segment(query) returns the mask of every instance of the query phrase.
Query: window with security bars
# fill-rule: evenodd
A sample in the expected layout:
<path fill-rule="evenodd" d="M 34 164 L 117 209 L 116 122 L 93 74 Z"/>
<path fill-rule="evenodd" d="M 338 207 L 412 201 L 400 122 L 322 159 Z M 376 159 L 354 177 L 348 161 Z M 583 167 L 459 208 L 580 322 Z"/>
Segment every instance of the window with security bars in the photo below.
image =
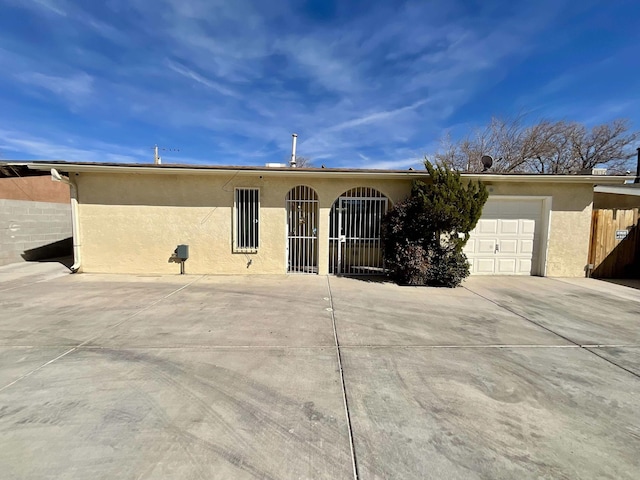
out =
<path fill-rule="evenodd" d="M 235 190 L 235 211 L 234 248 L 239 251 L 257 251 L 259 244 L 259 190 L 252 188 L 239 188 Z"/>

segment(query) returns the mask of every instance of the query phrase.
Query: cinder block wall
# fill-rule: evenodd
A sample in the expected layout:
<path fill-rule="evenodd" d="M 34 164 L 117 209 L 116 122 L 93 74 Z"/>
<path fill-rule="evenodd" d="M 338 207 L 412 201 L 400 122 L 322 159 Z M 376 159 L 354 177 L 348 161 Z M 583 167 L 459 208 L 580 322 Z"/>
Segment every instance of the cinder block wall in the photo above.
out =
<path fill-rule="evenodd" d="M 71 208 L 69 203 L 60 203 L 6 199 L 0 199 L 0 265 L 4 265 L 24 261 L 23 255 L 26 251 L 42 247 L 62 240 L 72 236 L 71 216 Z"/>

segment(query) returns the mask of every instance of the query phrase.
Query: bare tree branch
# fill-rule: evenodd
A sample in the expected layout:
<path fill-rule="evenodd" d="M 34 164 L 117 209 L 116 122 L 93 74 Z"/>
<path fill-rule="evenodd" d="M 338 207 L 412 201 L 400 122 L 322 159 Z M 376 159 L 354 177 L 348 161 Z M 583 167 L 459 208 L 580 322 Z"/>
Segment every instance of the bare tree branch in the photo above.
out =
<path fill-rule="evenodd" d="M 606 167 L 614 173 L 624 172 L 629 166 L 629 161 L 634 155 L 633 145 L 640 137 L 639 133 L 630 131 L 630 122 L 625 119 L 618 119 L 611 122 L 589 128 L 580 123 L 576 122 L 542 120 L 532 125 L 525 125 L 523 115 L 510 119 L 492 118 L 489 124 L 455 143 L 448 134 L 443 137 L 440 150 L 431 156 L 437 162 L 459 171 L 479 172 L 484 168 L 479 159 L 484 155 L 491 155 L 494 159 L 494 164 L 491 170 L 495 172 L 508 173 L 573 174 L 599 166 Z"/>
<path fill-rule="evenodd" d="M 306 157 L 300 157 L 296 156 L 296 166 L 299 168 L 310 168 L 314 167 L 313 162 L 310 158 Z"/>

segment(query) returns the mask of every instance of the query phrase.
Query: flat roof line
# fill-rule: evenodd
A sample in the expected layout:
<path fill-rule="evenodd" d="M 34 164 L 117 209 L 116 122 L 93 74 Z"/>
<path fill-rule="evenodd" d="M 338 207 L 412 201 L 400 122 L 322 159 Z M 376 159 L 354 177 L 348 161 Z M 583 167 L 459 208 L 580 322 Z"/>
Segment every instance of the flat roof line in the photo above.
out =
<path fill-rule="evenodd" d="M 166 164 L 99 163 L 95 162 L 71 162 L 56 160 L 51 161 L 13 161 L 1 162 L 0 165 L 19 166 L 35 170 L 45 171 L 54 168 L 65 172 L 80 173 L 84 172 L 107 173 L 166 174 L 218 174 L 222 173 L 243 174 L 256 174 L 275 176 L 295 176 L 344 177 L 364 177 L 389 179 L 428 178 L 427 170 L 391 170 L 369 169 L 325 168 L 306 168 L 208 165 Z M 635 177 L 622 176 L 531 174 L 461 173 L 462 177 L 472 180 L 480 180 L 486 183 L 495 182 L 527 182 L 613 184 L 623 185 L 625 181 Z"/>

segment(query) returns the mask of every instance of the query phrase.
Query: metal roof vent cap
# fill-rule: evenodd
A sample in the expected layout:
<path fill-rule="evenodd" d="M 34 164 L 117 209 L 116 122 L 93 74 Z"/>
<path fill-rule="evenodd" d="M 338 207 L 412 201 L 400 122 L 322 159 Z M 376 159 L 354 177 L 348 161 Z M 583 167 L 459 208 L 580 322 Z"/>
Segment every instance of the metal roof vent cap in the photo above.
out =
<path fill-rule="evenodd" d="M 292 169 L 296 167 L 296 152 L 297 138 L 297 134 L 293 132 L 292 137 L 292 150 L 291 159 L 289 165 Z"/>

